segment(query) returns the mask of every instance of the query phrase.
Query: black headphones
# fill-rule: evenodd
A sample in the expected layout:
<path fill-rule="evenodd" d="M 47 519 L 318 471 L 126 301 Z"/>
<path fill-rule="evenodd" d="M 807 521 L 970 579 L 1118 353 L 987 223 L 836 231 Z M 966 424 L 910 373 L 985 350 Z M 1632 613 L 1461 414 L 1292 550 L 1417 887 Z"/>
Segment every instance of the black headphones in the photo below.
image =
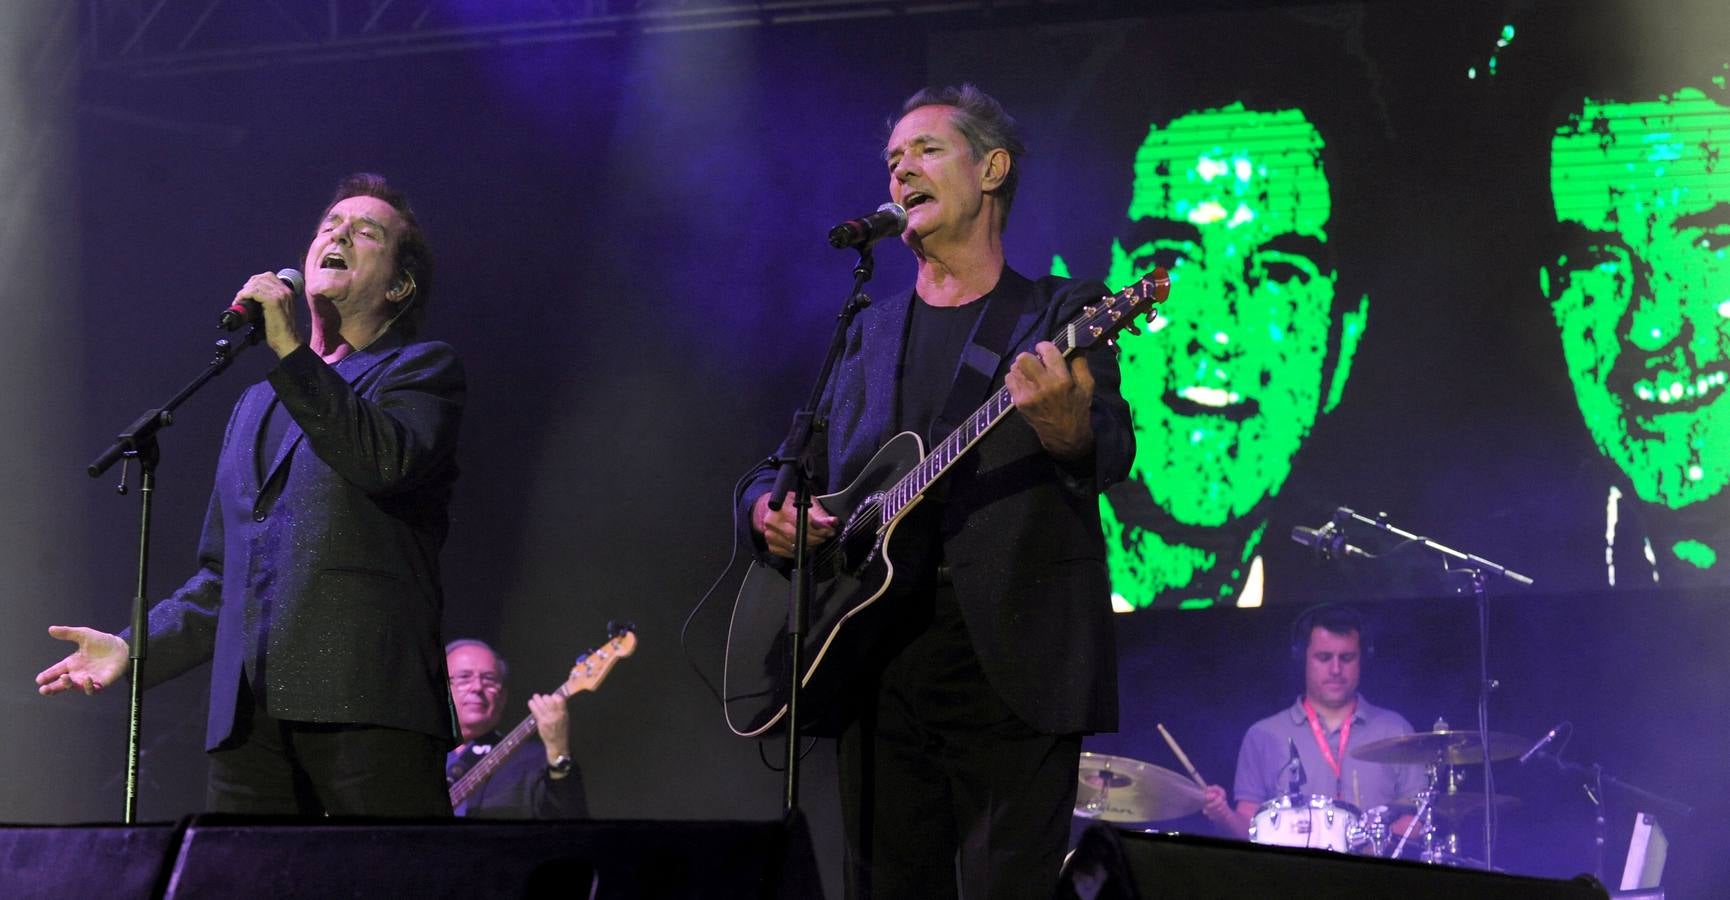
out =
<path fill-rule="evenodd" d="M 1290 639 L 1291 657 L 1293 661 L 1300 664 L 1299 671 L 1300 675 L 1312 632 L 1318 625 L 1339 635 L 1356 631 L 1359 636 L 1361 658 L 1367 660 L 1374 657 L 1374 644 L 1371 632 L 1363 616 L 1355 608 L 1335 603 L 1325 603 L 1305 609 L 1293 623 Z"/>

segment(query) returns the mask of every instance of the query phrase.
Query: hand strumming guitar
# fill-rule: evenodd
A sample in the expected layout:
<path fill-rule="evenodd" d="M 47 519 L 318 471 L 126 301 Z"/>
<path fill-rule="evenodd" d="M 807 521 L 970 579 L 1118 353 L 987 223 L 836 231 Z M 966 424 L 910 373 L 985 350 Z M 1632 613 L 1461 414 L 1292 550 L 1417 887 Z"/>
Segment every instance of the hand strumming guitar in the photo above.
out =
<path fill-rule="evenodd" d="M 752 525 L 754 530 L 762 536 L 770 554 L 791 559 L 795 542 L 795 507 L 793 501 L 794 493 L 788 492 L 779 510 L 771 511 L 768 507 L 770 497 L 768 493 L 759 496 L 752 509 Z M 833 537 L 839 520 L 814 500 L 811 507 L 808 528 L 808 547 L 814 547 Z"/>

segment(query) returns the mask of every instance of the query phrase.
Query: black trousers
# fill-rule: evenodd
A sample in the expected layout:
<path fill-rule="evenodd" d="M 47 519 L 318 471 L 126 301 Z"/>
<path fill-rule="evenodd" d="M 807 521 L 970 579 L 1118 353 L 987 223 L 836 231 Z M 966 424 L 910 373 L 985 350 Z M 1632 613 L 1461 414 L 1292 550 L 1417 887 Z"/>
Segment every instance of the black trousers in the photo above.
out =
<path fill-rule="evenodd" d="M 212 753 L 207 798 L 209 811 L 226 813 L 404 817 L 439 817 L 452 815 L 444 775 L 447 740 L 430 735 L 379 726 L 284 721 L 273 718 L 243 690 L 234 743 Z"/>
<path fill-rule="evenodd" d="M 846 852 L 847 896 L 853 900 L 1051 898 L 1069 837 L 1082 736 L 1039 734 L 1013 715 L 991 686 L 979 664 L 951 587 L 939 586 L 911 612 L 909 630 L 858 704 L 858 714 L 841 734 L 838 746 Z"/>

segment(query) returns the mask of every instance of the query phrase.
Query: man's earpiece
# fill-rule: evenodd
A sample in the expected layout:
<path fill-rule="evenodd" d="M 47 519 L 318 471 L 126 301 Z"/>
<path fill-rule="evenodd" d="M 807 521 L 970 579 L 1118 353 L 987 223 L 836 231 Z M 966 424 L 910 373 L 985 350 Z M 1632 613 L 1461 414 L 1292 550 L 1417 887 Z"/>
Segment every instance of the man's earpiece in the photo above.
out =
<path fill-rule="evenodd" d="M 392 283 L 390 288 L 387 292 L 387 298 L 393 302 L 405 302 L 412 297 L 417 286 L 412 273 L 404 271 Z"/>

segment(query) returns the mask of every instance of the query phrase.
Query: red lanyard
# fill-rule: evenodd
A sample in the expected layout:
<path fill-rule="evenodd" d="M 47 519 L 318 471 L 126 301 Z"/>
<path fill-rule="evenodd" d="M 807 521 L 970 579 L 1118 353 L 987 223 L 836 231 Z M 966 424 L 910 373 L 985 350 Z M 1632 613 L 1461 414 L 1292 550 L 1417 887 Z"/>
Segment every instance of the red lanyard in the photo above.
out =
<path fill-rule="evenodd" d="M 1316 742 L 1325 762 L 1329 765 L 1336 776 L 1336 785 L 1343 778 L 1341 761 L 1346 753 L 1349 742 L 1352 723 L 1355 713 L 1355 697 L 1341 728 L 1340 751 L 1340 758 L 1336 758 L 1328 744 L 1317 714 L 1309 699 L 1305 697 L 1301 702 Z"/>

